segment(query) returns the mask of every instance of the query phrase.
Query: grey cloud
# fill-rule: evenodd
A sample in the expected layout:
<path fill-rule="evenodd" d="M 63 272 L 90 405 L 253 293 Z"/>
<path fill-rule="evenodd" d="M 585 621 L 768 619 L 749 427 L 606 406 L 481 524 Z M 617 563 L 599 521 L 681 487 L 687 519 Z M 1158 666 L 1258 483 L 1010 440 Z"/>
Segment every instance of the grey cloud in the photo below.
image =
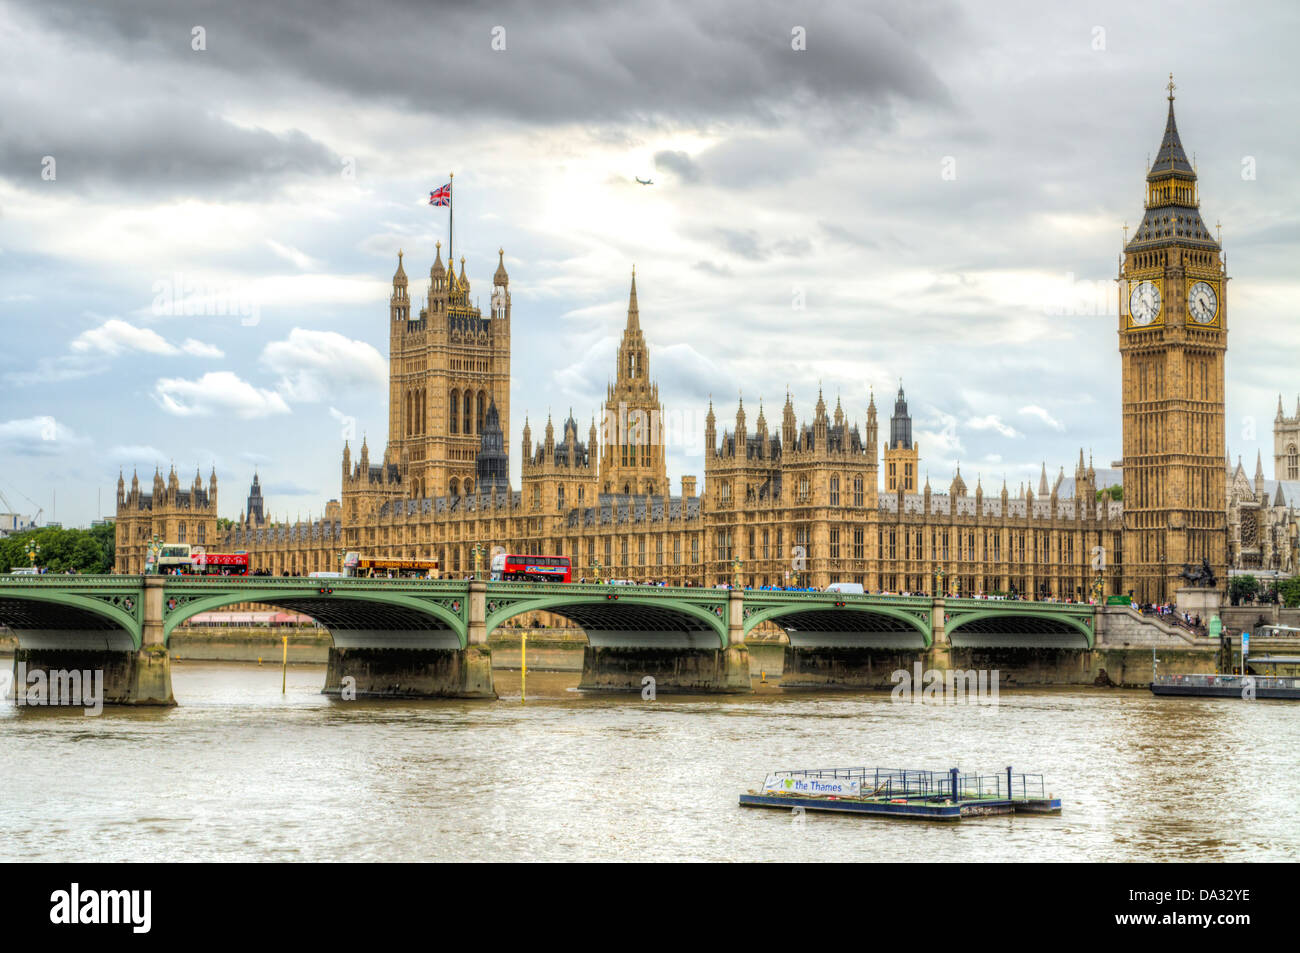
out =
<path fill-rule="evenodd" d="M 325 10 L 306 0 L 267 5 L 257 0 L 201 0 L 179 9 L 164 0 L 129 0 L 89 7 L 71 0 L 50 0 L 28 8 L 61 32 L 105 46 L 130 59 L 182 61 L 187 67 L 232 73 L 279 72 L 358 98 L 383 99 L 418 112 L 502 116 L 535 122 L 668 119 L 675 122 L 711 115 L 775 116 L 781 105 L 819 100 L 845 106 L 844 116 L 884 115 L 895 101 L 947 102 L 949 95 L 925 57 L 926 46 L 952 32 L 961 14 L 951 3 L 935 3 L 901 14 L 888 3 L 832 2 L 796 12 L 780 2 L 697 4 L 675 0 L 640 9 L 577 2 L 562 6 L 508 0 L 487 12 L 469 3 L 441 4 L 436 10 L 414 0 L 340 0 Z M 199 55 L 190 49 L 190 29 L 198 23 L 207 31 L 207 50 Z M 807 51 L 791 50 L 791 30 L 797 25 L 807 29 Z M 492 49 L 492 29 L 505 27 L 506 50 Z"/>
<path fill-rule="evenodd" d="M 692 183 L 699 181 L 701 177 L 701 170 L 686 152 L 665 150 L 655 153 L 654 160 L 656 169 L 673 173 L 685 182 Z"/>
<path fill-rule="evenodd" d="M 102 193 L 105 188 L 119 187 L 136 195 L 202 194 L 206 196 L 257 198 L 293 176 L 341 173 L 341 159 L 325 146 L 297 129 L 279 134 L 264 129 L 240 127 L 222 117 L 178 101 L 151 104 L 103 103 L 74 103 L 61 115 L 28 105 L 0 139 L 0 173 L 17 186 L 30 189 L 70 187 Z M 41 179 L 42 156 L 54 156 L 58 178 L 51 183 Z"/>
<path fill-rule="evenodd" d="M 806 237 L 787 238 L 764 244 L 755 230 L 741 230 L 725 228 L 716 228 L 704 233 L 702 237 L 707 241 L 718 241 L 727 252 L 737 257 L 754 262 L 761 262 L 773 257 L 789 258 L 805 256 L 812 253 L 812 242 Z M 731 274 L 722 267 L 710 262 L 698 262 L 694 268 L 713 274 Z"/>

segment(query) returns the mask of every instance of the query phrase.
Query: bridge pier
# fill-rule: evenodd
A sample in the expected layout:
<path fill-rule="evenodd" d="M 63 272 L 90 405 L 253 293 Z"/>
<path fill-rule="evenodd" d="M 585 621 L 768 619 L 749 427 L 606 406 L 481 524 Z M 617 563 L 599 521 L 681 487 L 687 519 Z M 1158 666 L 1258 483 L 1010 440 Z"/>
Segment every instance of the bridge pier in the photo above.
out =
<path fill-rule="evenodd" d="M 749 652 L 744 639 L 743 590 L 730 590 L 726 609 L 728 645 L 724 648 L 639 645 L 589 645 L 585 648 L 583 670 L 579 686 L 580 691 L 639 692 L 648 699 L 652 687 L 654 693 L 752 693 Z"/>
<path fill-rule="evenodd" d="M 329 651 L 326 678 L 322 694 L 345 698 L 442 698 L 497 699 L 492 676 L 490 652 L 484 646 L 472 645 L 465 649 L 349 648 L 332 647 Z"/>
<path fill-rule="evenodd" d="M 58 673 L 79 672 L 91 679 L 98 673 L 102 673 L 103 704 L 146 706 L 174 706 L 170 673 L 170 661 L 166 653 L 153 650 L 130 650 L 19 648 L 14 655 L 15 691 L 20 693 L 33 683 L 37 673 L 42 673 L 44 684 L 51 685 L 63 680 Z M 92 683 L 82 678 L 83 694 L 89 691 Z"/>
<path fill-rule="evenodd" d="M 910 671 L 917 658 L 925 660 L 930 657 L 925 649 L 903 650 L 889 648 L 844 646 L 824 647 L 785 645 L 781 685 L 782 689 L 860 689 L 865 690 L 890 689 L 896 684 L 890 676 L 900 669 Z"/>
<path fill-rule="evenodd" d="M 648 690 L 652 685 L 654 693 L 752 693 L 748 649 L 744 646 L 730 646 L 725 649 L 709 649 L 589 646 L 584 649 L 583 670 L 579 686 L 579 691 L 640 692 L 649 698 Z"/>
<path fill-rule="evenodd" d="M 329 650 L 324 694 L 344 698 L 439 698 L 496 699 L 486 629 L 486 582 L 474 579 L 468 586 L 466 648 L 380 647 L 373 645 L 373 634 L 366 640 L 372 644 L 348 645 L 350 634 L 334 632 L 335 645 Z"/>

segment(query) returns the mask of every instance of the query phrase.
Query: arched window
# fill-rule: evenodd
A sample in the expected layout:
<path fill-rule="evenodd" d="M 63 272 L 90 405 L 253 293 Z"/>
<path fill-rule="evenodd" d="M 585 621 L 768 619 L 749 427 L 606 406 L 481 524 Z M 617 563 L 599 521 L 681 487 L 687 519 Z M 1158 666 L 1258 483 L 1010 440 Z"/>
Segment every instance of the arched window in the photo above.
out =
<path fill-rule="evenodd" d="M 468 496 L 472 495 L 474 491 L 474 482 L 471 478 L 466 478 L 463 485 L 464 494 Z"/>
<path fill-rule="evenodd" d="M 477 399 L 477 412 L 476 416 L 477 424 L 477 428 L 476 432 L 481 433 L 483 432 L 487 402 L 485 391 L 479 391 Z"/>
<path fill-rule="evenodd" d="M 452 478 L 449 482 L 448 487 L 448 495 L 454 497 L 459 496 L 459 483 L 456 478 Z"/>
<path fill-rule="evenodd" d="M 459 396 L 457 391 L 453 389 L 450 393 L 449 402 L 449 423 L 450 433 L 454 434 L 458 433 L 459 406 Z"/>
<path fill-rule="evenodd" d="M 404 417 L 406 422 L 405 429 L 406 436 L 410 436 L 413 431 L 412 408 L 412 394 L 408 391 L 405 395 L 404 403 L 405 413 Z"/>
<path fill-rule="evenodd" d="M 1287 456 L 1288 479 L 1293 480 L 1300 479 L 1300 453 L 1298 453 L 1296 445 L 1293 444 L 1288 447 Z"/>
<path fill-rule="evenodd" d="M 464 391 L 463 408 L 463 433 L 467 435 L 472 433 L 471 426 L 472 422 L 473 402 L 473 394 L 468 390 Z"/>

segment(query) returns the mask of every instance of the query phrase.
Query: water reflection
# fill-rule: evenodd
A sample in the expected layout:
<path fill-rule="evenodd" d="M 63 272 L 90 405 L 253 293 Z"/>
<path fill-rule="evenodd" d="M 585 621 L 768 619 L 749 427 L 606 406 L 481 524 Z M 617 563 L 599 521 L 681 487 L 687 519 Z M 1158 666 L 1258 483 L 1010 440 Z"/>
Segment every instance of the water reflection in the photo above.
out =
<path fill-rule="evenodd" d="M 1148 860 L 1295 859 L 1300 852 L 1300 784 L 1293 767 L 1300 729 L 1288 703 L 1153 697 L 1144 692 L 1048 690 L 1002 691 L 999 708 L 891 704 L 888 694 L 781 694 L 771 685 L 754 697 L 594 696 L 575 692 L 577 673 L 529 673 L 527 704 L 520 704 L 518 673 L 496 672 L 502 702 L 342 702 L 319 695 L 324 670 L 317 666 L 291 667 L 284 697 L 277 666 L 182 662 L 173 671 L 177 709 L 106 710 L 98 719 L 67 711 L 0 706 L 0 818 L 8 835 L 0 852 L 6 860 L 458 860 L 462 859 L 939 860 Z M 1001 817 L 944 828 L 873 819 L 741 810 L 735 798 L 772 768 L 865 765 L 999 770 L 1008 765 L 1045 774 L 1050 791 L 1066 800 L 1062 817 Z"/>

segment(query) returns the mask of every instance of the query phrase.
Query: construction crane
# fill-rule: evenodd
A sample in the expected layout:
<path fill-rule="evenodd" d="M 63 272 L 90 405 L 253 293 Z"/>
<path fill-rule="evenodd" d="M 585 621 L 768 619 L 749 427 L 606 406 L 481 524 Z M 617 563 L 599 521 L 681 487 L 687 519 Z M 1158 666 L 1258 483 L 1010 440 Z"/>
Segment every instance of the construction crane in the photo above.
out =
<path fill-rule="evenodd" d="M 28 497 L 20 491 L 17 492 L 25 499 L 37 510 L 32 518 L 32 528 L 38 526 L 44 509 L 38 505 L 35 501 Z M 0 492 L 0 503 L 2 501 L 6 510 L 13 513 L 17 516 L 18 514 L 17 510 L 4 495 L 3 492 Z"/>

